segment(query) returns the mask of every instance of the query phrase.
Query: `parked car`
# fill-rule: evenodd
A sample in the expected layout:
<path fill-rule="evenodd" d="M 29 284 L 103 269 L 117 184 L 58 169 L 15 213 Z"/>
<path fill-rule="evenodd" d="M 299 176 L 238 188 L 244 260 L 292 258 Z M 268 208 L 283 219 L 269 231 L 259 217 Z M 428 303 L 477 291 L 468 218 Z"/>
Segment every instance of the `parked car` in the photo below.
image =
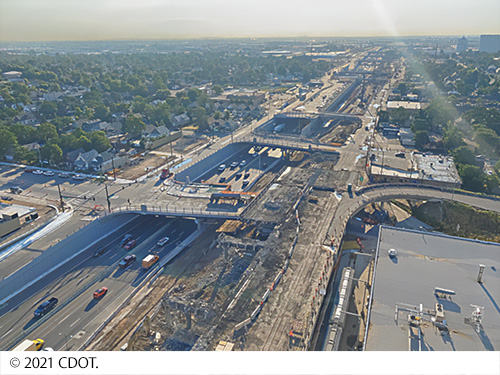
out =
<path fill-rule="evenodd" d="M 243 177 L 245 178 L 243 179 L 248 179 L 250 176 L 250 172 L 245 172 Z"/>
<path fill-rule="evenodd" d="M 136 246 L 137 242 L 136 240 L 132 239 L 130 240 L 125 244 L 124 249 L 128 251 L 132 249 Z"/>
<path fill-rule="evenodd" d="M 240 172 L 236 174 L 235 179 L 236 180 L 240 179 L 242 177 L 242 173 Z"/>
<path fill-rule="evenodd" d="M 58 177 L 63 178 L 70 178 L 71 176 L 70 174 L 66 173 L 60 173 L 59 172 Z"/>
<path fill-rule="evenodd" d="M 78 175 L 74 175 L 73 178 L 75 180 L 85 180 L 86 178 L 85 176 L 77 174 Z"/>
<path fill-rule="evenodd" d="M 41 170 L 35 170 L 34 169 L 33 174 L 38 175 L 42 175 L 43 173 L 43 171 Z"/>
<path fill-rule="evenodd" d="M 13 199 L 12 197 L 8 196 L 4 196 L 0 197 L 1 200 L 10 201 L 14 200 Z"/>
<path fill-rule="evenodd" d="M 102 248 L 100 249 L 95 252 L 94 251 L 93 257 L 98 257 L 103 255 L 106 251 L 106 249 L 104 248 Z"/>
<path fill-rule="evenodd" d="M 132 235 L 130 234 L 126 234 L 123 238 L 120 243 L 120 246 L 123 247 L 132 237 Z"/>
<path fill-rule="evenodd" d="M 93 297 L 94 299 L 98 299 L 102 297 L 107 293 L 108 289 L 108 288 L 105 287 L 101 287 L 94 292 Z"/>
<path fill-rule="evenodd" d="M 226 177 L 220 177 L 219 182 L 220 183 L 224 183 L 226 181 Z"/>
<path fill-rule="evenodd" d="M 16 194 L 21 194 L 23 191 L 23 189 L 18 186 L 15 186 L 10 188 L 11 193 Z"/>
<path fill-rule="evenodd" d="M 230 168 L 230 169 L 234 169 L 238 166 L 238 162 L 236 161 L 235 161 L 231 163 Z"/>
<path fill-rule="evenodd" d="M 244 179 L 242 183 L 242 187 L 244 187 L 248 185 L 249 184 L 249 180 L 245 179 Z"/>
<path fill-rule="evenodd" d="M 39 318 L 45 315 L 49 312 L 57 305 L 58 301 L 58 299 L 54 297 L 52 297 L 52 298 L 46 301 L 45 301 L 40 305 L 38 307 L 34 312 L 34 314 L 35 318 Z"/>
<path fill-rule="evenodd" d="M 246 160 L 242 160 L 240 163 L 240 167 L 244 167 L 246 164 Z"/>
<path fill-rule="evenodd" d="M 43 175 L 48 176 L 54 176 L 55 173 L 51 171 L 45 171 L 44 170 Z"/>
<path fill-rule="evenodd" d="M 169 237 L 164 237 L 160 239 L 157 243 L 158 246 L 163 246 L 169 241 Z"/>
<path fill-rule="evenodd" d="M 225 164 L 221 164 L 218 169 L 219 172 L 223 172 L 226 168 L 226 165 Z"/>
<path fill-rule="evenodd" d="M 120 261 L 119 266 L 122 269 L 124 269 L 131 265 L 136 259 L 136 256 L 134 255 L 128 255 L 124 257 L 122 261 Z"/>

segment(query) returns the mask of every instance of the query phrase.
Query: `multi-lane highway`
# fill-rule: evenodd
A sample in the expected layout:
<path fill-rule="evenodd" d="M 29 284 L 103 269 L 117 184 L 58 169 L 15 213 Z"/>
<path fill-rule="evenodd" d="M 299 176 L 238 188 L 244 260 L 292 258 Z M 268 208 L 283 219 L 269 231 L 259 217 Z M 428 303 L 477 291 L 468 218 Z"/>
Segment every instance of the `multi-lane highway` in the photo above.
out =
<path fill-rule="evenodd" d="M 142 269 L 141 261 L 149 253 L 158 253 L 160 259 L 170 252 L 178 244 L 196 230 L 195 221 L 182 219 L 177 220 L 151 216 L 139 216 L 131 221 L 117 232 L 93 246 L 67 264 L 15 297 L 0 310 L 0 349 L 5 350 L 10 348 L 14 342 L 25 337 L 45 339 L 46 346 L 59 350 L 77 350 L 84 342 L 115 308 L 120 305 L 141 282 L 158 264 L 148 271 Z M 40 303 L 54 296 L 60 300 L 55 310 L 39 320 L 33 319 L 33 312 Z M 119 245 L 120 240 L 129 232 L 137 241 L 137 246 L 128 252 Z M 125 270 L 118 268 L 118 264 L 127 254 L 136 254 L 137 260 Z M 94 300 L 92 292 L 101 287 L 108 287 L 108 293 L 99 300 Z M 159 239 L 166 236 L 171 239 L 165 246 L 160 247 L 156 244 Z M 106 249 L 105 253 L 98 257 L 93 257 L 94 252 L 102 248 Z"/>

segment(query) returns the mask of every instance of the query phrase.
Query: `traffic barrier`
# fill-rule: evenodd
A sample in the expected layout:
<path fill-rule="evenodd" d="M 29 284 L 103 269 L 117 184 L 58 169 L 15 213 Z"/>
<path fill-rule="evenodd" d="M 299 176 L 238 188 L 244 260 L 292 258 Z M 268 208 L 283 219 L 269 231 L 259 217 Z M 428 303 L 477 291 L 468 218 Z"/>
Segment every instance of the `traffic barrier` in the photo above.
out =
<path fill-rule="evenodd" d="M 255 320 L 257 316 L 260 312 L 262 309 L 263 305 L 258 305 L 256 309 L 252 312 L 250 319 L 253 321 Z"/>

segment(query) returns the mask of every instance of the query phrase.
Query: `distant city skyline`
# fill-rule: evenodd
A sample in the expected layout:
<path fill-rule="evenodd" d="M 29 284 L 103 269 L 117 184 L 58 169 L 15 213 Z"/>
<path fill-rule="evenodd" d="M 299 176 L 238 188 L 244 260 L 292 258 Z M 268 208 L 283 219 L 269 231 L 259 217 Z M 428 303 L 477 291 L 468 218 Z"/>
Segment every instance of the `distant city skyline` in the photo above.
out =
<path fill-rule="evenodd" d="M 307 1 L 287 0 L 256 0 L 252 1 L 226 0 L 140 0 L 1 0 L 0 5 L 0 41 L 44 41 L 113 40 L 242 37 L 289 37 L 308 36 L 312 37 L 458 35 L 500 34 L 500 0 L 422 0 L 417 1 L 403 0 L 311 0 Z"/>

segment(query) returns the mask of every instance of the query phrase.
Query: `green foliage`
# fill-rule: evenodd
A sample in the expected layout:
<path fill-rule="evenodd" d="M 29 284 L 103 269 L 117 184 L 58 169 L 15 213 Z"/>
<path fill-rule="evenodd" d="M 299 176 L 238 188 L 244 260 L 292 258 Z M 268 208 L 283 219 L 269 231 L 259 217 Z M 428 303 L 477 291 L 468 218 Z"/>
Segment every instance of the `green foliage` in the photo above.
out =
<path fill-rule="evenodd" d="M 424 130 L 420 130 L 415 133 L 415 147 L 420 150 L 426 149 L 425 148 L 428 143 L 429 143 L 429 139 L 428 132 Z"/>
<path fill-rule="evenodd" d="M 0 130 L 0 158 L 3 159 L 7 154 L 15 149 L 17 145 L 17 140 L 15 134 L 10 131 L 5 127 L 1 125 Z"/>
<path fill-rule="evenodd" d="M 444 139 L 443 137 L 444 144 L 447 150 L 451 151 L 465 144 L 463 140 L 464 134 L 459 130 L 458 130 L 456 126 L 448 126 L 445 131 L 444 134 Z"/>
<path fill-rule="evenodd" d="M 56 127 L 52 124 L 48 123 L 44 123 L 39 126 L 36 131 L 37 137 L 38 140 L 43 143 L 46 143 L 50 141 L 56 141 L 58 138 L 58 133 Z"/>
<path fill-rule="evenodd" d="M 444 201 L 443 203 L 429 202 L 412 207 L 412 214 L 419 219 L 433 226 L 437 230 L 446 234 L 469 238 L 500 242 L 500 233 L 498 229 L 500 226 L 500 215 L 491 211 L 477 209 L 461 203 Z"/>
<path fill-rule="evenodd" d="M 145 128 L 146 127 L 144 122 L 135 116 L 131 115 L 129 115 L 125 120 L 125 122 L 123 126 L 123 130 L 133 135 L 139 135 Z"/>
<path fill-rule="evenodd" d="M 459 164 L 463 164 L 474 165 L 475 163 L 475 155 L 466 145 L 456 148 L 453 152 L 454 161 Z"/>
<path fill-rule="evenodd" d="M 111 148 L 111 145 L 104 131 L 96 131 L 91 133 L 90 140 L 92 145 L 93 146 L 91 147 L 100 153 L 105 151 Z"/>
<path fill-rule="evenodd" d="M 50 119 L 54 118 L 57 112 L 57 105 L 53 102 L 43 102 L 40 106 L 39 108 L 41 115 L 48 119 Z"/>
<path fill-rule="evenodd" d="M 485 176 L 480 168 L 472 165 L 467 164 L 459 165 L 458 170 L 463 183 L 462 185 L 463 189 L 472 191 L 477 192 L 482 192 L 486 190 L 485 183 Z"/>

